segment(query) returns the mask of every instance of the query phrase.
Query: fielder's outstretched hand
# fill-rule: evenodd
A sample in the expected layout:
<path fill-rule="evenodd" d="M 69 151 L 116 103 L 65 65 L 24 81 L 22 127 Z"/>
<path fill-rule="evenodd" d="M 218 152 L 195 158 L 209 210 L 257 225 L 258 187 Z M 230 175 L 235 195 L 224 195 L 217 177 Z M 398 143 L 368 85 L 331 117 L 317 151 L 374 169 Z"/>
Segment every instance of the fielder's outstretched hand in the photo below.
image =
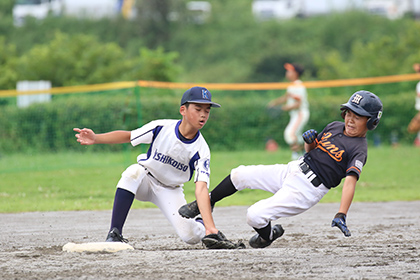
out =
<path fill-rule="evenodd" d="M 245 245 L 241 242 L 237 243 L 236 244 L 226 238 L 224 234 L 220 231 L 216 234 L 210 234 L 203 237 L 202 240 L 203 244 L 205 245 L 207 249 L 244 249 Z"/>
<path fill-rule="evenodd" d="M 304 141 L 308 144 L 310 144 L 314 142 L 318 135 L 317 131 L 313 129 L 310 129 L 303 133 L 302 137 Z"/>
<path fill-rule="evenodd" d="M 332 222 L 332 227 L 338 227 L 343 233 L 346 237 L 352 236 L 346 224 L 346 215 L 343 213 L 337 213 L 334 218 Z"/>
<path fill-rule="evenodd" d="M 77 138 L 77 142 L 78 142 L 82 145 L 91 145 L 95 143 L 95 134 L 91 129 L 85 128 L 82 129 L 78 128 L 74 128 L 72 129 L 80 134 L 76 134 L 75 137 Z"/>

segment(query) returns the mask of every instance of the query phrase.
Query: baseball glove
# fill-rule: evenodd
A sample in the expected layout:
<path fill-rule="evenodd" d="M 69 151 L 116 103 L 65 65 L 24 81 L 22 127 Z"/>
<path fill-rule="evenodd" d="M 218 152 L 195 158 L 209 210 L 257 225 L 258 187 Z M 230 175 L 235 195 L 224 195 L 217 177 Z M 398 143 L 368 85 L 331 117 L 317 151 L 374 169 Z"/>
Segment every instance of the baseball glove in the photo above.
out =
<path fill-rule="evenodd" d="M 303 133 L 302 137 L 304 141 L 308 144 L 310 144 L 314 142 L 317 139 L 318 133 L 316 130 L 312 129 L 310 129 Z"/>
<path fill-rule="evenodd" d="M 208 250 L 209 249 L 244 249 L 245 245 L 241 242 L 236 243 L 236 244 L 226 238 L 224 234 L 220 231 L 216 234 L 211 234 L 207 235 L 202 238 L 202 242 Z"/>

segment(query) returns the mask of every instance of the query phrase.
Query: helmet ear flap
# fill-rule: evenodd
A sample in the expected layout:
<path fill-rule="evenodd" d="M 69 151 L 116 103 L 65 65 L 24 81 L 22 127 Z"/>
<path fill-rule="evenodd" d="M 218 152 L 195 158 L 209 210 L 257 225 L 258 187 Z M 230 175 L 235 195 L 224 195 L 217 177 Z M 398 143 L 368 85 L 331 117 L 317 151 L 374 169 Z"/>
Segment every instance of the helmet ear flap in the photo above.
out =
<path fill-rule="evenodd" d="M 368 120 L 367 125 L 368 129 L 371 130 L 375 130 L 378 125 L 380 121 L 382 114 L 382 107 L 380 111 L 378 111 L 377 116 L 372 117 Z"/>
<path fill-rule="evenodd" d="M 377 118 L 369 118 L 368 123 L 367 121 L 367 126 L 368 130 L 374 130 L 377 126 L 379 122 L 379 119 Z"/>
<path fill-rule="evenodd" d="M 371 118 L 369 118 L 366 125 L 368 129 L 369 130 L 373 130 L 375 126 L 374 125 L 374 120 Z"/>

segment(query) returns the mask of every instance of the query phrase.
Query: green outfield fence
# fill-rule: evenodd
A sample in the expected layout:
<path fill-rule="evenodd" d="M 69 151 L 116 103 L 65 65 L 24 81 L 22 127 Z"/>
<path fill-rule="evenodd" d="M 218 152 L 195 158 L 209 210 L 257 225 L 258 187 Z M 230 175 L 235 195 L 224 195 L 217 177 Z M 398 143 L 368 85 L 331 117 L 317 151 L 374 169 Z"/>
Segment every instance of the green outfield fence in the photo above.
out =
<path fill-rule="evenodd" d="M 136 81 L 54 88 L 46 91 L 52 95 L 51 102 L 36 103 L 24 108 L 18 108 L 16 100 L 18 95 L 32 95 L 45 93 L 46 90 L 19 91 L 15 90 L 0 90 L 0 127 L 2 134 L 0 141 L 0 154 L 36 152 L 50 152 L 74 150 L 107 151 L 121 151 L 125 145 L 98 145 L 87 148 L 81 146 L 75 141 L 73 127 L 88 127 L 99 133 L 119 129 L 132 130 L 153 119 L 170 118 L 179 118 L 179 102 L 184 91 L 193 86 L 204 86 L 211 91 L 214 101 L 222 104 L 221 108 L 212 110 L 210 119 L 202 131 L 212 150 L 229 150 L 264 149 L 267 139 L 274 139 L 281 146 L 286 146 L 283 139 L 283 131 L 289 119 L 288 114 L 276 109 L 268 110 L 266 106 L 270 100 L 283 94 L 289 83 L 254 83 L 232 84 L 206 83 L 176 83 L 138 80 Z M 328 122 L 340 119 L 339 105 L 346 102 L 353 92 L 362 89 L 369 90 L 377 94 L 384 102 L 384 116 L 378 129 L 368 135 L 369 143 L 375 145 L 386 145 L 396 142 L 411 144 L 415 136 L 407 133 L 406 129 L 409 122 L 415 113 L 414 107 L 415 85 L 420 79 L 420 75 L 415 74 L 327 81 L 308 81 L 304 83 L 308 90 L 311 114 L 307 128 L 322 129 Z"/>

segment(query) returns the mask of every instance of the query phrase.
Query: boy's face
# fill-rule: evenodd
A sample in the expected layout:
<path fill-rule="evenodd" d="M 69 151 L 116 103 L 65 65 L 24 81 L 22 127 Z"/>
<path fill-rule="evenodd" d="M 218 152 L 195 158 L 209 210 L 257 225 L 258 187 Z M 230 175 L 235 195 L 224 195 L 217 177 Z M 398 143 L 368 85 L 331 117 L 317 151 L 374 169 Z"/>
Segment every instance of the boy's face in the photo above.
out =
<path fill-rule="evenodd" d="M 299 75 L 296 71 L 292 70 L 286 70 L 286 72 L 285 77 L 290 81 L 294 81 L 298 79 L 299 79 Z"/>
<path fill-rule="evenodd" d="M 356 114 L 350 110 L 347 110 L 344 121 L 345 121 L 345 128 L 344 133 L 346 136 L 353 137 L 362 137 L 366 136 L 367 130 L 368 132 L 367 125 L 368 117 L 362 116 L 360 116 Z"/>
<path fill-rule="evenodd" d="M 186 121 L 192 126 L 196 129 L 201 129 L 206 123 L 209 117 L 211 106 L 210 104 L 189 103 L 189 106 L 184 106 L 186 105 L 181 106 L 181 114 L 183 117 L 185 121 Z"/>

